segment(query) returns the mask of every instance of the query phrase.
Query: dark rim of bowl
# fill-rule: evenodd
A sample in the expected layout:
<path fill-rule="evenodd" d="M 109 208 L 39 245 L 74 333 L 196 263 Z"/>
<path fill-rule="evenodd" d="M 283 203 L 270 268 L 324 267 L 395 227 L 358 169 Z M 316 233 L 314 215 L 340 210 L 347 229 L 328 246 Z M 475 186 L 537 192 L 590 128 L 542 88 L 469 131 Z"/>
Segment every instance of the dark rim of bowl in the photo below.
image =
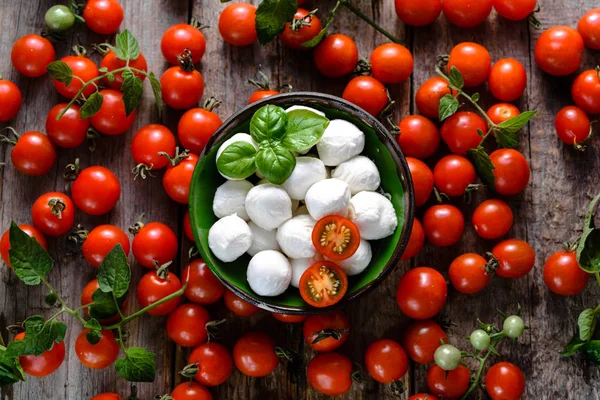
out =
<path fill-rule="evenodd" d="M 374 129 L 379 139 L 385 144 L 396 164 L 405 192 L 405 215 L 404 234 L 395 246 L 394 252 L 382 271 L 377 277 L 358 290 L 346 296 L 336 304 L 323 308 L 304 308 L 276 305 L 252 297 L 215 273 L 217 277 L 227 288 L 247 302 L 267 311 L 295 315 L 303 315 L 320 314 L 342 308 L 351 302 L 367 294 L 377 287 L 398 265 L 402 254 L 407 246 L 412 228 L 415 210 L 413 185 L 409 166 L 396 141 L 383 124 L 366 111 L 339 97 L 321 93 L 311 92 L 291 92 L 268 97 L 253 103 L 236 112 L 224 122 L 208 141 L 202 153 L 199 157 L 199 162 L 209 150 L 218 142 L 228 135 L 230 131 L 251 118 L 257 109 L 268 104 L 295 104 L 309 105 L 311 99 L 326 103 L 333 108 L 347 113 L 351 116 L 365 122 Z M 189 206 L 192 224 L 194 224 L 193 207 Z M 190 197 L 190 204 L 193 202 L 193 187 Z M 197 243 L 199 242 L 196 237 L 197 231 L 192 229 Z M 207 264 L 214 273 L 213 266 Z"/>

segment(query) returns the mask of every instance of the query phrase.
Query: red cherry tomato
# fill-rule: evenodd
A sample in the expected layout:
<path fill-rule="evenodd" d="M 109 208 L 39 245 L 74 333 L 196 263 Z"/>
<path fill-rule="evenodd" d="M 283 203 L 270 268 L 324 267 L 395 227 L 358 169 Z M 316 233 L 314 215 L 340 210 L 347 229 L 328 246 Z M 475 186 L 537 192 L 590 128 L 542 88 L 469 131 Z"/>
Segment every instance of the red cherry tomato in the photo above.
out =
<path fill-rule="evenodd" d="M 65 148 L 72 148 L 80 146 L 86 139 L 87 133 L 90 126 L 90 122 L 88 118 L 81 119 L 81 110 L 79 106 L 74 103 L 58 121 L 57 118 L 67 105 L 66 103 L 61 103 L 51 108 L 47 116 L 46 123 L 46 132 L 51 141 L 57 146 Z"/>
<path fill-rule="evenodd" d="M 385 84 L 395 84 L 403 82 L 412 74 L 414 62 L 411 52 L 405 47 L 399 44 L 393 43 L 388 43 L 379 46 L 374 49 L 370 57 L 371 73 L 374 78 Z"/>
<path fill-rule="evenodd" d="M 576 254 L 572 251 L 558 251 L 551 255 L 547 260 L 544 266 L 544 280 L 548 288 L 553 292 L 560 295 L 567 296 L 576 295 L 584 290 L 591 275 L 581 269 L 577 260 Z"/>
<path fill-rule="evenodd" d="M 206 327 L 207 323 L 211 321 L 208 312 L 202 306 L 194 304 L 182 304 L 168 315 L 166 327 L 169 338 L 177 344 L 184 347 L 195 347 L 208 341 L 208 333 Z"/>
<path fill-rule="evenodd" d="M 591 133 L 591 123 L 589 118 L 583 110 L 574 106 L 567 106 L 560 110 L 555 117 L 555 127 L 557 134 L 561 140 L 565 143 L 576 147 L 581 148 L 580 144 L 590 137 Z"/>
<path fill-rule="evenodd" d="M 171 228 L 164 224 L 159 222 L 151 222 L 142 226 L 135 235 L 132 244 L 132 248 L 133 254 L 137 261 L 143 266 L 147 268 L 155 268 L 163 265 L 175 259 L 177 255 L 178 245 L 178 241 L 177 237 Z"/>
<path fill-rule="evenodd" d="M 409 397 L 408 400 L 440 400 L 438 397 L 431 394 L 425 393 L 419 393 Z"/>
<path fill-rule="evenodd" d="M 165 103 L 170 107 L 176 109 L 188 109 L 197 105 L 201 98 L 204 90 L 204 81 L 202 75 L 196 70 L 185 70 L 179 66 L 174 66 L 165 71 L 160 80 L 162 87 L 162 96 Z"/>
<path fill-rule="evenodd" d="M 233 359 L 236 366 L 244 375 L 255 377 L 263 377 L 273 372 L 279 363 L 279 359 L 275 352 L 275 344 L 271 337 L 264 333 L 260 332 L 248 332 L 238 339 L 233 349 Z"/>
<path fill-rule="evenodd" d="M 224 286 L 212 272 L 202 259 L 197 259 L 192 261 L 186 266 L 181 275 L 181 280 L 188 283 L 186 288 L 184 294 L 188 300 L 194 303 L 205 305 L 216 303 L 223 297 L 225 290 Z"/>
<path fill-rule="evenodd" d="M 352 386 L 352 363 L 346 356 L 336 353 L 327 353 L 323 354 L 318 354 L 308 363 L 307 374 L 309 383 L 315 390 L 326 395 L 333 396 L 340 395 L 346 392 Z"/>
<path fill-rule="evenodd" d="M 213 398 L 210 392 L 206 388 L 195 382 L 184 382 L 175 387 L 175 388 L 171 393 L 171 397 L 175 400 L 212 400 Z"/>
<path fill-rule="evenodd" d="M 18 138 L 11 152 L 11 161 L 14 167 L 20 172 L 26 175 L 33 176 L 39 176 L 47 174 L 53 166 L 56 159 L 56 150 L 47 136 L 37 131 L 31 131 L 23 134 Z"/>
<path fill-rule="evenodd" d="M 31 225 L 27 224 L 20 224 L 18 227 L 28 235 L 36 239 L 39 244 L 45 249 L 47 249 L 47 242 L 45 237 L 42 232 L 35 227 Z M 9 234 L 10 232 L 8 228 L 3 234 L 0 240 L 0 252 L 2 259 L 8 266 L 12 268 L 10 264 L 9 255 L 9 251 L 11 247 Z"/>
<path fill-rule="evenodd" d="M 110 35 L 117 32 L 123 20 L 124 14 L 122 6 L 116 0 L 88 0 L 83 11 L 83 17 L 88 28 L 101 35 Z"/>
<path fill-rule="evenodd" d="M 525 377 L 522 371 L 514 364 L 507 362 L 498 362 L 488 369 L 485 379 L 485 387 L 488 394 L 492 400 L 519 400 L 525 391 Z"/>
<path fill-rule="evenodd" d="M 504 101 L 513 101 L 522 96 L 526 88 L 527 82 L 527 75 L 524 66 L 517 60 L 510 58 L 506 58 L 497 61 L 491 69 L 488 79 L 488 86 L 493 96 L 499 100 Z"/>
<path fill-rule="evenodd" d="M 38 356 L 31 355 L 19 357 L 19 362 L 24 372 L 28 375 L 38 377 L 48 376 L 58 369 L 63 362 L 65 357 L 65 346 L 64 342 L 58 343 L 55 342 L 52 349 L 46 351 Z M 15 336 L 14 341 L 24 340 L 26 334 L 24 331 Z"/>
<path fill-rule="evenodd" d="M 529 182 L 530 174 L 529 164 L 523 155 L 517 151 L 512 149 L 498 149 L 490 154 L 491 161 L 495 168 L 493 171 L 495 177 L 494 186 L 494 190 L 501 195 L 515 195 L 521 193 L 526 187 Z"/>
<path fill-rule="evenodd" d="M 303 325 L 303 333 L 306 343 L 314 350 L 320 352 L 329 352 L 335 350 L 345 343 L 349 335 L 350 325 L 347 315 L 342 311 L 334 311 L 325 314 L 309 315 L 306 319 Z M 326 330 L 335 330 L 338 336 L 329 335 L 324 338 L 318 336 Z"/>
<path fill-rule="evenodd" d="M 306 318 L 306 316 L 302 315 L 283 314 L 272 312 L 272 316 L 279 321 L 286 323 L 298 323 L 303 322 Z"/>
<path fill-rule="evenodd" d="M 395 0 L 395 11 L 401 21 L 405 24 L 418 27 L 428 25 L 434 22 L 440 14 L 442 10 L 442 4 L 441 0 Z"/>
<path fill-rule="evenodd" d="M 486 124 L 483 119 L 473 112 L 465 111 L 467 112 L 458 112 L 446 119 L 443 124 L 440 131 L 442 138 L 449 148 L 452 153 L 466 155 L 468 150 L 472 148 L 476 148 L 480 143 L 482 138 L 479 131 L 486 133 Z"/>
<path fill-rule="evenodd" d="M 448 82 L 444 79 L 436 76 L 429 79 L 422 84 L 418 89 L 415 96 L 415 103 L 420 113 L 430 118 L 439 118 L 439 107 L 440 99 L 444 96 L 451 93 Z"/>
<path fill-rule="evenodd" d="M 255 102 L 263 99 L 269 97 L 280 94 L 280 92 L 276 90 L 259 89 L 252 94 L 249 99 L 248 104 L 251 104 Z"/>
<path fill-rule="evenodd" d="M 486 114 L 491 120 L 494 124 L 500 124 L 520 114 L 520 112 L 518 108 L 512 104 L 508 103 L 498 103 L 489 108 Z"/>
<path fill-rule="evenodd" d="M 186 158 L 184 159 L 175 166 L 169 165 L 163 177 L 163 186 L 168 196 L 175 201 L 182 204 L 188 204 L 190 187 L 192 177 L 198 158 L 195 154 L 191 154 Z"/>
<path fill-rule="evenodd" d="M 430 197 L 434 184 L 434 178 L 431 169 L 424 163 L 416 158 L 406 157 L 407 162 L 411 173 L 415 195 L 415 205 L 418 207 L 424 205 Z"/>
<path fill-rule="evenodd" d="M 82 170 L 72 184 L 71 189 L 71 194 L 73 201 L 78 208 L 85 213 L 91 215 L 102 215 L 111 211 L 119 200 L 121 188 L 118 178 L 108 169 L 100 166 L 92 166 Z"/>
<path fill-rule="evenodd" d="M 382 339 L 372 343 L 367 349 L 365 356 L 365 362 L 366 368 L 370 376 L 379 383 L 391 383 L 400 379 L 405 375 L 408 369 L 408 359 L 405 351 L 400 344 L 393 340 L 387 339 Z"/>
<path fill-rule="evenodd" d="M 584 110 L 587 114 L 600 114 L 600 72 L 596 70 L 588 70 L 581 73 L 574 81 L 571 92 L 573 99 L 577 106 Z"/>
<path fill-rule="evenodd" d="M 159 277 L 156 271 L 152 271 L 145 274 L 139 281 L 137 289 L 137 298 L 142 309 L 180 290 L 182 286 L 179 279 L 175 274 L 168 272 L 168 276 L 164 278 Z M 179 304 L 181 297 L 177 297 L 168 301 L 149 310 L 147 313 L 153 316 L 161 316 L 171 313 Z"/>
<path fill-rule="evenodd" d="M 174 157 L 176 150 L 176 145 L 175 136 L 166 126 L 158 124 L 150 124 L 143 127 L 134 135 L 131 146 L 132 157 L 137 165 L 145 165 L 147 169 L 158 170 L 166 167 L 169 163 L 169 158 L 158 153 L 166 153 L 170 157 Z"/>
<path fill-rule="evenodd" d="M 536 64 L 545 72 L 551 75 L 558 76 L 563 76 L 568 75 L 576 71 L 580 66 L 582 62 L 584 53 L 584 43 L 580 34 L 574 29 L 567 26 L 555 26 L 543 32 L 537 40 L 534 53 Z"/>
<path fill-rule="evenodd" d="M 500 16 L 513 21 L 520 21 L 525 19 L 535 11 L 537 4 L 537 0 L 492 0 L 494 7 Z"/>
<path fill-rule="evenodd" d="M 431 320 L 413 321 L 406 330 L 404 334 L 403 345 L 409 357 L 415 362 L 421 364 L 430 364 L 434 362 L 434 356 L 435 352 L 442 342 L 448 343 L 448 337 L 442 328 L 435 322 Z"/>
<path fill-rule="evenodd" d="M 47 39 L 41 36 L 34 34 L 29 34 L 21 37 L 14 43 L 11 53 L 11 60 L 13 65 L 18 72 L 24 76 L 34 78 L 42 76 L 47 72 L 46 67 L 55 60 L 55 51 L 51 42 Z"/>
<path fill-rule="evenodd" d="M 199 370 L 194 379 L 201 384 L 207 386 L 216 386 L 221 384 L 227 380 L 231 374 L 233 366 L 232 359 L 228 351 L 224 346 L 214 342 L 210 342 L 199 346 L 192 351 L 188 359 L 188 364 L 193 364 L 197 363 Z"/>
<path fill-rule="evenodd" d="M 226 289 L 224 295 L 224 302 L 226 306 L 234 315 L 242 317 L 249 317 L 254 315 L 261 310 L 257 307 L 247 302 L 235 294 L 231 290 Z"/>
<path fill-rule="evenodd" d="M 198 27 L 188 24 L 175 24 L 168 28 L 163 35 L 161 41 L 161 50 L 164 57 L 167 62 L 174 65 L 179 65 L 178 56 L 187 49 L 191 52 L 193 65 L 200 62 L 206 50 L 206 39 Z"/>
<path fill-rule="evenodd" d="M 463 196 L 466 192 L 468 186 L 476 180 L 476 174 L 475 169 L 468 159 L 459 155 L 448 155 L 439 160 L 435 166 L 433 172 L 434 180 L 436 188 L 445 194 L 452 197 Z"/>
<path fill-rule="evenodd" d="M 88 233 L 86 238 L 82 246 L 82 253 L 89 264 L 95 267 L 99 267 L 106 255 L 118 244 L 120 244 L 125 254 L 128 255 L 130 250 L 130 242 L 125 232 L 119 228 L 113 225 L 106 224 L 95 227 L 92 231 Z"/>
<path fill-rule="evenodd" d="M 97 113 L 90 117 L 91 126 L 102 134 L 109 135 L 118 135 L 126 133 L 134 123 L 136 116 L 136 112 L 134 109 L 127 117 L 123 98 L 123 94 L 119 91 L 111 89 L 106 89 L 99 92 L 103 97 L 103 102 L 101 108 Z"/>
<path fill-rule="evenodd" d="M 586 47 L 597 50 L 600 50 L 600 8 L 596 8 L 591 10 L 590 10 L 579 20 L 578 24 L 577 29 L 580 35 L 581 35 Z"/>
<path fill-rule="evenodd" d="M 471 294 L 476 293 L 484 289 L 487 285 L 491 277 L 486 270 L 487 261 L 482 257 L 473 253 L 466 253 L 456 258 L 451 264 L 449 268 L 449 275 L 452 285 L 460 292 L 466 294 Z"/>
<path fill-rule="evenodd" d="M 434 364 L 429 369 L 427 373 L 427 382 L 429 390 L 433 393 L 445 399 L 458 399 L 466 393 L 469 387 L 470 381 L 470 373 L 467 367 L 460 365 L 455 369 L 451 371 L 446 371 Z"/>
<path fill-rule="evenodd" d="M 524 276 L 535 266 L 535 253 L 533 249 L 527 242 L 516 239 L 509 239 L 499 243 L 493 248 L 491 252 L 498 261 L 498 268 L 495 275 L 505 278 L 519 278 Z"/>
<path fill-rule="evenodd" d="M 192 230 L 191 226 L 189 210 L 188 212 L 187 210 L 183 221 L 184 233 L 189 240 L 193 242 L 195 241 Z"/>
<path fill-rule="evenodd" d="M 399 124 L 400 134 L 396 136 L 397 141 L 404 155 L 408 157 L 413 157 L 419 159 L 424 159 L 434 155 L 439 146 L 440 140 L 439 130 L 433 122 L 426 118 L 420 115 L 412 115 L 403 119 Z"/>
<path fill-rule="evenodd" d="M 88 341 L 86 336 L 92 329 L 84 329 L 78 336 L 75 343 L 75 351 L 78 358 L 83 365 L 91 369 L 103 369 L 113 364 L 116 360 L 119 354 L 120 349 L 119 344 L 115 341 L 115 337 L 111 331 L 101 331 L 101 338 L 97 343 L 92 344 Z"/>
<path fill-rule="evenodd" d="M 334 261 L 345 260 L 352 256 L 357 250 L 360 244 L 360 235 L 357 227 L 348 219 L 340 216 L 332 215 L 321 218 L 314 227 L 312 233 L 312 242 L 318 252 L 327 258 Z"/>
<path fill-rule="evenodd" d="M 457 243 L 460 239 L 464 230 L 464 218 L 460 210 L 453 205 L 445 204 L 431 206 L 425 213 L 423 217 L 423 227 L 428 241 L 435 246 L 444 247 L 451 246 Z"/>
<path fill-rule="evenodd" d="M 483 84 L 487 79 L 491 70 L 491 58 L 487 49 L 479 44 L 471 42 L 464 42 L 457 45 L 451 50 L 447 67 L 448 73 L 452 67 L 456 67 L 461 73 L 463 77 L 465 87 L 474 87 Z M 454 1 L 479 1 L 486 2 L 489 0 L 451 0 Z M 447 6 L 445 1 L 444 6 Z"/>
<path fill-rule="evenodd" d="M 87 82 L 98 77 L 99 75 L 98 68 L 92 60 L 83 56 L 66 56 L 60 60 L 68 65 L 72 70 L 74 77 L 72 81 L 68 86 L 63 83 L 56 80 L 52 80 L 54 85 L 59 94 L 68 99 L 74 98 L 83 85 L 82 81 Z M 95 91 L 95 85 L 88 85 L 83 91 L 83 95 L 87 98 Z"/>
<path fill-rule="evenodd" d="M 491 12 L 493 7 L 492 0 L 444 0 L 442 4 L 442 10 L 446 18 L 453 24 L 462 28 L 471 28 L 481 24 L 488 16 Z"/>
<path fill-rule="evenodd" d="M 354 71 L 358 62 L 358 49 L 354 40 L 347 36 L 342 34 L 334 34 L 325 38 L 316 48 L 313 55 L 314 61 L 317 68 L 322 75 L 331 78 L 340 78 L 350 74 Z"/>
<path fill-rule="evenodd" d="M 299 286 L 300 293 L 304 301 L 310 305 L 319 308 L 331 306 L 339 302 L 344 296 L 348 287 L 348 282 L 347 277 L 343 270 L 337 265 L 329 261 L 319 261 L 310 266 L 302 275 L 300 279 Z"/>
<path fill-rule="evenodd" d="M 93 302 L 93 295 L 100 287 L 97 279 L 93 279 L 87 283 L 83 290 L 80 298 L 81 306 L 85 306 Z M 121 319 L 118 312 L 106 319 L 101 319 L 100 322 L 105 325 L 109 325 L 120 321 Z M 122 303 L 121 310 L 123 313 L 127 307 L 128 302 L 128 298 L 125 298 Z M 89 315 L 88 307 L 84 308 L 84 314 Z"/>
<path fill-rule="evenodd" d="M 349 82 L 344 91 L 342 97 L 346 100 L 358 106 L 374 116 L 378 116 L 388 103 L 388 96 L 385 86 L 378 80 L 370 76 L 357 76 Z"/>
<path fill-rule="evenodd" d="M 302 46 L 302 44 L 312 39 L 319 34 L 322 29 L 322 25 L 319 18 L 315 15 L 309 15 L 309 11 L 299 7 L 293 18 L 293 25 L 287 22 L 284 31 L 278 36 L 283 45 L 289 48 L 306 51 L 311 49 Z"/>
<path fill-rule="evenodd" d="M 57 192 L 49 192 L 40 196 L 34 203 L 32 207 L 32 220 L 34 225 L 47 236 L 61 236 L 69 232 L 74 224 L 75 216 L 75 207 L 71 199 L 65 194 Z"/>
<path fill-rule="evenodd" d="M 497 199 L 491 199 L 483 202 L 473 211 L 472 221 L 474 229 L 477 235 L 485 239 L 498 239 L 508 233 L 512 226 L 514 218 L 512 210 L 504 201 Z"/>
<path fill-rule="evenodd" d="M 412 258 L 418 254 L 422 248 L 424 244 L 425 240 L 425 234 L 421 224 L 419 220 L 415 217 L 413 221 L 413 225 L 407 246 L 401 258 L 403 260 L 407 260 Z"/>
<path fill-rule="evenodd" d="M 194 108 L 185 112 L 179 121 L 177 131 L 178 138 L 182 146 L 186 149 L 195 154 L 201 154 L 210 138 L 222 124 L 222 121 L 218 115 L 209 109 L 201 108 Z"/>
<path fill-rule="evenodd" d="M 112 392 L 106 392 L 97 395 L 90 399 L 91 400 L 124 400 L 121 396 L 116 393 Z"/>
<path fill-rule="evenodd" d="M 20 109 L 22 101 L 22 97 L 20 89 L 13 83 L 7 80 L 0 79 L 0 122 L 5 122 L 15 118 Z"/>
<path fill-rule="evenodd" d="M 257 40 L 257 33 L 255 25 L 256 13 L 256 7 L 250 4 L 244 3 L 233 3 L 225 8 L 220 14 L 218 24 L 220 33 L 224 41 L 234 46 L 249 46 Z"/>
<path fill-rule="evenodd" d="M 100 63 L 100 68 L 106 68 L 108 72 L 122 68 L 126 66 L 127 62 L 117 58 L 113 50 L 109 50 L 104 56 Z M 102 81 L 111 89 L 120 90 L 124 80 L 122 74 L 124 72 L 118 72 L 113 74 L 114 78 L 112 82 L 106 78 Z M 147 62 L 143 54 L 141 52 L 136 60 L 129 60 L 129 66 L 132 68 L 144 71 L 148 70 Z M 142 80 L 145 80 L 146 76 L 137 72 L 133 74 Z"/>
<path fill-rule="evenodd" d="M 410 270 L 401 278 L 398 287 L 396 297 L 397 303 L 404 314 L 413 319 L 429 319 L 439 313 L 446 303 L 447 295 L 447 285 L 444 277 L 437 271 L 428 267 L 418 267 Z"/>

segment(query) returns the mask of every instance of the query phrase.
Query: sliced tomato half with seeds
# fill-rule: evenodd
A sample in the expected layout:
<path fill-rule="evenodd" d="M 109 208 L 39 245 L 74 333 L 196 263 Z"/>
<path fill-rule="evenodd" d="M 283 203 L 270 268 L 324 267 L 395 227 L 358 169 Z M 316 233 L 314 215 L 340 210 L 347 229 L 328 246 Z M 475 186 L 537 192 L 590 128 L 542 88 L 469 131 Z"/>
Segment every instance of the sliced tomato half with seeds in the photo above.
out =
<path fill-rule="evenodd" d="M 330 306 L 340 301 L 346 293 L 348 285 L 347 277 L 342 268 L 330 261 L 319 261 L 310 266 L 302 275 L 299 284 L 300 294 L 305 301 L 312 306 L 320 308 Z"/>
<path fill-rule="evenodd" d="M 352 256 L 357 250 L 360 244 L 360 234 L 358 229 L 353 222 L 346 218 L 334 215 L 330 215 L 322 218 L 316 224 L 312 232 L 312 241 L 317 251 L 329 259 L 337 261 L 346 259 Z"/>

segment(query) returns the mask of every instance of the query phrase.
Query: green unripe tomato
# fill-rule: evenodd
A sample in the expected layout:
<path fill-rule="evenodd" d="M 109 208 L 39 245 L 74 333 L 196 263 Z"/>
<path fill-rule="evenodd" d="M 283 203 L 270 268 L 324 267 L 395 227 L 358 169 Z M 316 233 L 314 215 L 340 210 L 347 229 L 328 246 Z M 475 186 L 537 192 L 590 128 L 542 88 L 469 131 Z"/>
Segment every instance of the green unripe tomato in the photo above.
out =
<path fill-rule="evenodd" d="M 71 29 L 75 22 L 75 16 L 71 10 L 67 6 L 61 5 L 56 5 L 47 10 L 45 17 L 45 22 L 48 27 L 51 31 L 60 33 L 65 32 Z"/>
<path fill-rule="evenodd" d="M 524 322 L 519 316 L 513 315 L 506 318 L 503 324 L 503 330 L 507 337 L 514 339 L 518 338 L 524 332 L 525 326 Z"/>
<path fill-rule="evenodd" d="M 476 350 L 483 351 L 488 349 L 490 344 L 491 339 L 488 333 L 481 329 L 476 329 L 470 336 L 470 341 L 472 345 Z"/>
<path fill-rule="evenodd" d="M 434 359 L 436 364 L 441 368 L 447 371 L 455 370 L 459 365 L 462 357 L 461 353 L 455 346 L 448 344 L 444 344 L 437 348 L 434 354 Z"/>

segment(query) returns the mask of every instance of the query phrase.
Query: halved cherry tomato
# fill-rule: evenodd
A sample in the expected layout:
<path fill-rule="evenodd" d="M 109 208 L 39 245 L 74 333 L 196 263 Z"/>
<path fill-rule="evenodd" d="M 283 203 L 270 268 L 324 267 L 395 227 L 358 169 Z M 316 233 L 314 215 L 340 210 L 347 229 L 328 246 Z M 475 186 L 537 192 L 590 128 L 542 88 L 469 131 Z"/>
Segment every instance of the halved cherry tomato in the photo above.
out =
<path fill-rule="evenodd" d="M 298 323 L 303 322 L 306 318 L 306 316 L 302 315 L 283 314 L 274 312 L 273 311 L 272 316 L 279 321 L 286 323 Z"/>
<path fill-rule="evenodd" d="M 340 301 L 346 293 L 348 286 L 347 276 L 340 267 L 332 262 L 326 261 L 319 261 L 310 266 L 303 274 L 300 280 L 299 286 L 301 296 L 309 305 L 320 308 L 330 306 Z"/>
<path fill-rule="evenodd" d="M 65 346 L 64 341 L 60 343 L 54 343 L 52 349 L 46 351 L 39 356 L 29 355 L 19 357 L 19 362 L 25 373 L 31 376 L 40 377 L 48 376 L 58 369 L 63 362 L 65 357 Z M 24 340 L 26 334 L 24 331 L 15 336 L 14 341 Z"/>
<path fill-rule="evenodd" d="M 449 275 L 452 285 L 460 292 L 466 294 L 471 294 L 476 293 L 484 289 L 487 285 L 492 276 L 487 273 L 486 268 L 487 261 L 484 258 L 477 254 L 471 253 L 467 253 L 457 257 L 451 264 L 449 268 Z"/>
<path fill-rule="evenodd" d="M 46 67 L 55 60 L 55 51 L 51 42 L 47 39 L 41 36 L 34 34 L 29 34 L 21 37 L 14 43 L 11 53 L 11 61 L 16 70 L 21 74 L 27 77 L 33 78 L 42 76 L 47 73 Z"/>
<path fill-rule="evenodd" d="M 85 141 L 90 124 L 89 118 L 81 119 L 81 110 L 79 106 L 74 103 L 59 120 L 56 119 L 61 112 L 66 108 L 67 103 L 60 103 L 51 108 L 47 116 L 46 123 L 46 132 L 51 141 L 56 145 L 65 148 L 73 148 L 79 146 Z"/>
<path fill-rule="evenodd" d="M 418 89 L 415 96 L 415 103 L 420 113 L 429 118 L 439 118 L 439 107 L 440 99 L 444 96 L 451 93 L 448 82 L 443 78 L 437 76 L 429 79 L 422 84 Z"/>
<path fill-rule="evenodd" d="M 355 224 L 348 219 L 340 216 L 332 215 L 321 218 L 316 224 L 312 232 L 312 241 L 317 251 L 329 259 L 336 261 L 348 259 L 357 251 L 360 243 L 360 234 Z"/>
<path fill-rule="evenodd" d="M 247 302 L 228 289 L 226 289 L 224 295 L 224 301 L 225 305 L 234 315 L 242 317 L 249 317 L 254 315 L 260 311 L 259 308 Z"/>
<path fill-rule="evenodd" d="M 421 364 L 430 364 L 434 362 L 434 355 L 437 348 L 441 345 L 442 341 L 448 344 L 448 336 L 440 326 L 435 322 L 431 320 L 418 320 L 411 323 L 405 331 L 402 344 L 408 355 L 414 362 Z"/>
<path fill-rule="evenodd" d="M 312 14 L 307 10 L 299 7 L 293 18 L 293 24 L 287 23 L 284 30 L 280 35 L 279 38 L 283 45 L 289 48 L 306 51 L 311 49 L 303 46 L 302 44 L 314 38 L 321 31 L 322 27 L 320 20 L 317 16 Z"/>
<path fill-rule="evenodd" d="M 514 239 L 509 239 L 499 243 L 493 248 L 491 253 L 497 258 L 499 265 L 495 275 L 505 278 L 519 278 L 526 275 L 535 265 L 535 251 L 528 243 L 522 240 Z"/>
<path fill-rule="evenodd" d="M 47 249 L 47 242 L 45 237 L 42 232 L 35 227 L 31 225 L 27 224 L 20 224 L 18 227 L 31 237 L 35 238 L 41 246 L 45 249 Z M 0 253 L 3 260 L 8 266 L 12 268 L 9 261 L 9 251 L 11 247 L 9 234 L 11 230 L 7 229 L 3 234 L 0 240 Z"/>
<path fill-rule="evenodd" d="M 589 118 L 585 112 L 581 108 L 573 106 L 566 106 L 558 112 L 555 118 L 555 127 L 558 137 L 565 143 L 576 147 L 577 148 L 582 148 L 581 144 L 589 138 L 591 134 L 591 123 Z"/>
<path fill-rule="evenodd" d="M 422 225 L 419 220 L 415 217 L 414 219 L 409 241 L 405 250 L 401 258 L 403 260 L 407 260 L 415 256 L 419 253 L 423 246 L 425 241 L 425 234 Z"/>
<path fill-rule="evenodd" d="M 125 67 L 127 62 L 116 57 L 115 51 L 109 50 L 104 56 L 100 63 L 100 68 L 106 68 L 108 72 Z M 123 72 L 118 72 L 113 74 L 114 78 L 112 82 L 105 78 L 103 81 L 109 88 L 119 90 L 121 89 L 124 80 L 122 76 Z M 146 71 L 148 70 L 147 61 L 141 52 L 137 59 L 128 61 L 130 67 L 139 70 Z M 141 79 L 143 81 L 146 77 L 145 75 L 134 71 L 134 75 Z"/>
<path fill-rule="evenodd" d="M 493 96 L 499 100 L 504 101 L 513 101 L 519 98 L 525 92 L 527 81 L 527 75 L 524 66 L 517 60 L 510 58 L 506 58 L 497 61 L 493 66 L 488 77 L 488 86 Z"/>
<path fill-rule="evenodd" d="M 314 350 L 320 352 L 327 352 L 332 351 L 338 348 L 348 339 L 350 326 L 348 318 L 343 311 L 334 311 L 329 313 L 313 315 L 308 316 L 303 325 L 303 333 L 306 343 Z M 335 331 L 331 334 L 325 334 L 325 331 Z"/>
<path fill-rule="evenodd" d="M 91 345 L 86 336 L 92 329 L 84 329 L 78 336 L 75 343 L 75 351 L 78 358 L 83 365 L 91 369 L 102 369 L 106 368 L 115 362 L 118 356 L 120 349 L 119 345 L 115 340 L 114 334 L 110 331 L 101 331 L 101 337 L 97 343 Z"/>
<path fill-rule="evenodd" d="M 32 207 L 32 218 L 33 224 L 47 236 L 61 236 L 69 232 L 74 223 L 75 217 L 75 207 L 71 199 L 66 194 L 57 192 L 49 192 L 40 196 L 34 203 Z"/>
<path fill-rule="evenodd" d="M 463 77 L 465 87 L 472 87 L 479 86 L 487 80 L 491 70 L 491 58 L 490 54 L 486 48 L 476 43 L 470 42 L 464 42 L 455 46 L 450 53 L 447 67 L 448 73 L 452 67 L 456 67 L 461 73 Z M 490 0 L 465 0 L 468 1 L 492 1 Z M 447 2 L 443 2 L 445 7 Z M 490 7 L 491 10 L 491 2 Z"/>
<path fill-rule="evenodd" d="M 583 60 L 584 52 L 584 43 L 580 34 L 573 28 L 566 26 L 555 26 L 548 29 L 541 34 L 536 43 L 534 52 L 535 60 L 539 67 L 545 72 L 554 76 L 563 76 L 568 75 L 576 71 L 580 66 Z"/>

